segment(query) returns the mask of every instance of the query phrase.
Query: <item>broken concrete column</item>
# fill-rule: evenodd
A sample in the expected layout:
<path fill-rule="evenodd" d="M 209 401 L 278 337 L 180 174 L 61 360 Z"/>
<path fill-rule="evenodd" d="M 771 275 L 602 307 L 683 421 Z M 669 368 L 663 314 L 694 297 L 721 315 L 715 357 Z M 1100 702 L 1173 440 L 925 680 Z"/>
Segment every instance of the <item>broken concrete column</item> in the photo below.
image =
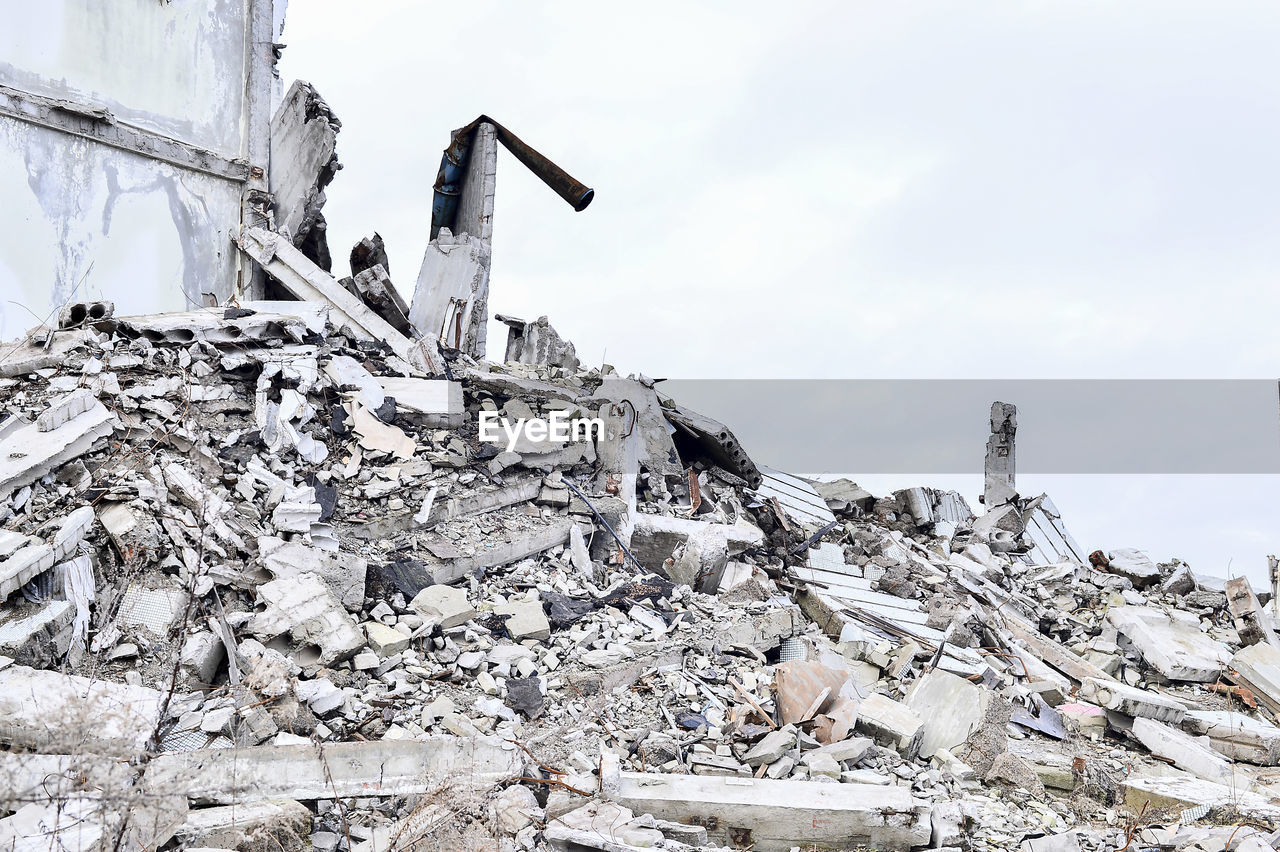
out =
<path fill-rule="evenodd" d="M 428 341 L 437 341 L 477 358 L 484 357 L 489 281 L 489 246 L 479 238 L 468 234 L 453 235 L 448 229 L 442 229 L 438 237 L 427 246 L 411 304 L 409 318 L 414 329 Z"/>
<path fill-rule="evenodd" d="M 353 285 L 363 301 L 401 333 L 409 335 L 411 331 L 408 315 L 409 309 L 391 281 L 385 267 L 378 264 L 354 276 Z"/>
<path fill-rule="evenodd" d="M 984 504 L 988 511 L 1010 501 L 1016 496 L 1015 469 L 1016 405 L 996 401 L 992 405 L 990 415 L 991 436 L 988 441 L 984 469 Z"/>
<path fill-rule="evenodd" d="M 271 166 L 268 173 L 270 191 L 275 199 L 275 221 L 277 230 L 285 234 L 314 262 L 327 271 L 331 265 L 321 210 L 326 200 L 324 190 L 341 167 L 336 156 L 336 139 L 341 123 L 310 83 L 299 80 L 292 84 L 271 122 Z"/>
<path fill-rule="evenodd" d="M 539 366 L 555 366 L 571 371 L 577 370 L 579 364 L 573 344 L 563 339 L 550 324 L 546 316 L 542 316 L 532 323 L 513 317 L 498 314 L 495 318 L 509 326 L 504 361 L 508 363 L 518 363 Z"/>

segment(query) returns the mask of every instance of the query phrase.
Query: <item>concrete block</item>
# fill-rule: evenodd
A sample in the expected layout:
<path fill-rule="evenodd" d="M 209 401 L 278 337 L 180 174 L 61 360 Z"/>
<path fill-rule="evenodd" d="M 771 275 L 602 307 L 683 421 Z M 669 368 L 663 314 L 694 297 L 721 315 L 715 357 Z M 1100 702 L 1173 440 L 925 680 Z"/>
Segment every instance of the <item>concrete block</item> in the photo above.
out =
<path fill-rule="evenodd" d="M 370 621 L 363 625 L 366 634 L 369 647 L 377 654 L 384 659 L 405 650 L 408 646 L 410 641 L 409 637 L 400 631 L 379 622 Z"/>
<path fill-rule="evenodd" d="M 88 389 L 81 389 L 71 393 L 55 398 L 37 418 L 36 423 L 38 431 L 44 433 L 51 432 L 79 415 L 88 411 L 98 403 L 96 397 Z"/>
<path fill-rule="evenodd" d="M 742 761 L 749 766 L 759 766 L 763 764 L 772 764 L 794 747 L 796 742 L 796 733 L 792 730 L 783 729 L 769 732 L 745 753 Z"/>
<path fill-rule="evenodd" d="M 299 647 L 295 653 L 301 664 L 319 663 L 326 666 L 348 659 L 365 646 L 365 637 L 337 599 L 318 576 L 308 571 L 297 575 L 273 580 L 258 587 L 257 595 L 267 608 L 248 621 L 248 630 L 264 642 L 287 633 Z"/>
<path fill-rule="evenodd" d="M 878 743 L 898 750 L 908 756 L 914 755 L 919 745 L 924 726 L 923 719 L 909 707 L 879 693 L 874 693 L 862 701 L 858 708 L 857 728 L 865 733 Z"/>
<path fill-rule="evenodd" d="M 985 716 L 991 693 L 958 676 L 939 669 L 934 669 L 925 673 L 914 682 L 905 697 L 905 705 L 922 720 L 919 755 L 930 759 L 939 748 L 952 749 L 964 743 L 981 724 Z"/>
<path fill-rule="evenodd" d="M 296 541 L 286 542 L 278 537 L 258 537 L 259 557 L 264 567 L 277 579 L 308 572 L 317 575 L 333 595 L 350 611 L 359 611 L 363 606 L 368 562 L 363 558 L 345 551 L 331 552 Z"/>
<path fill-rule="evenodd" d="M 506 627 L 513 640 L 518 642 L 526 639 L 547 640 L 550 636 L 550 625 L 540 601 L 510 600 L 506 603 L 494 607 L 495 614 L 506 617 Z"/>
<path fill-rule="evenodd" d="M 54 548 L 49 544 L 38 543 L 27 545 L 17 550 L 0 564 L 0 602 L 5 600 L 37 575 L 53 567 L 56 561 Z"/>
<path fill-rule="evenodd" d="M 1141 550 L 1130 548 L 1123 548 L 1107 552 L 1108 564 L 1105 569 L 1109 573 L 1124 577 L 1130 580 L 1136 589 L 1144 589 L 1159 583 L 1163 578 L 1159 567 Z"/>
<path fill-rule="evenodd" d="M 461 588 L 438 584 L 423 588 L 409 603 L 410 608 L 424 617 L 438 621 L 441 629 L 447 629 L 461 625 L 476 617 L 477 612 L 468 601 L 466 592 Z"/>

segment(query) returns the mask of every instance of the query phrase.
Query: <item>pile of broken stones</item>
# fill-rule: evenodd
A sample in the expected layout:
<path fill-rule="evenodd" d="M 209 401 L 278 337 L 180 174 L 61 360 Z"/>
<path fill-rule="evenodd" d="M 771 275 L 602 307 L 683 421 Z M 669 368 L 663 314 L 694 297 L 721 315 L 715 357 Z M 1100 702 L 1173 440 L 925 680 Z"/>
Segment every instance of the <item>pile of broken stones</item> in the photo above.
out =
<path fill-rule="evenodd" d="M 877 499 L 846 480 L 802 485 L 832 520 L 815 521 L 769 493 L 757 468 L 644 379 L 556 364 L 492 364 L 456 357 L 447 376 L 426 375 L 381 345 L 352 338 L 313 303 L 262 303 L 37 331 L 0 352 L 0 848 L 451 849 L 854 848 L 1262 850 L 1279 846 L 1280 642 L 1248 581 L 1221 582 L 1128 549 L 1048 560 L 1024 535 L 1041 502 L 1013 498 L 996 524 L 974 516 L 960 496 L 915 488 Z M 477 438 L 481 410 L 518 420 L 565 410 L 606 423 L 593 441 L 494 446 Z"/>

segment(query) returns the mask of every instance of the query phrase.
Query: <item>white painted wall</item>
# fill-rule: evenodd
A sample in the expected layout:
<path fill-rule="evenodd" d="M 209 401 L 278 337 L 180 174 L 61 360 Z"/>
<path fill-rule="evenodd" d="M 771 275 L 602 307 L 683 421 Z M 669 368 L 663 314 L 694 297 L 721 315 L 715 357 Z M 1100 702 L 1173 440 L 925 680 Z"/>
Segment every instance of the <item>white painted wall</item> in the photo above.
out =
<path fill-rule="evenodd" d="M 95 101 L 107 106 L 119 120 L 236 158 L 245 152 L 245 88 L 247 0 L 0 0 L 0 82 L 33 93 L 82 101 Z"/>
<path fill-rule="evenodd" d="M 206 292 L 225 296 L 236 275 L 236 257 L 228 229 L 239 220 L 241 185 L 5 117 L 0 118 L 0 219 L 0 341 L 10 340 L 46 320 L 63 302 L 105 298 L 115 301 L 118 314 L 181 310 L 211 302 Z"/>
<path fill-rule="evenodd" d="M 240 280 L 241 266 L 229 233 L 240 224 L 245 183 L 170 163 L 0 114 L 0 341 L 12 339 L 55 314 L 60 305 L 71 300 L 111 299 L 121 314 L 182 310 L 227 299 Z M 118 122 L 266 168 L 271 68 L 269 43 L 282 26 L 283 0 L 42 0 L 38 3 L 0 0 L 0 84 L 29 93 L 108 108 Z"/>

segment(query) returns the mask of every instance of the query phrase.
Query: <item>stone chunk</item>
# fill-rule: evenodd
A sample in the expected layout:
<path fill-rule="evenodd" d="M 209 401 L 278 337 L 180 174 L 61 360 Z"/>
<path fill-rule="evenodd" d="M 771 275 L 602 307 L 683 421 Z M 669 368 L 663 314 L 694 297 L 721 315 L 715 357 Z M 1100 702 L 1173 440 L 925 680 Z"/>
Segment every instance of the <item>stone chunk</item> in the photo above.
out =
<path fill-rule="evenodd" d="M 1123 548 L 1108 552 L 1108 563 L 1104 569 L 1110 573 L 1130 579 L 1136 589 L 1143 589 L 1161 582 L 1162 576 L 1160 569 L 1143 551 L 1131 548 Z"/>
<path fill-rule="evenodd" d="M 379 622 L 371 621 L 364 624 L 364 628 L 367 638 L 369 647 L 382 658 L 386 658 L 403 651 L 408 647 L 410 640 L 408 636 L 393 628 Z"/>
<path fill-rule="evenodd" d="M 442 629 L 448 629 L 465 623 L 477 615 L 477 611 L 471 606 L 463 589 L 445 585 L 432 585 L 421 590 L 409 603 L 410 608 L 425 618 L 437 620 Z"/>
<path fill-rule="evenodd" d="M 513 640 L 518 642 L 526 639 L 547 640 L 550 636 L 550 625 L 544 612 L 540 601 L 512 599 L 505 604 L 495 606 L 494 611 L 497 615 L 506 617 L 506 627 Z"/>
<path fill-rule="evenodd" d="M 743 757 L 743 762 L 754 767 L 763 764 L 771 764 L 778 760 L 795 745 L 796 737 L 793 730 L 783 729 L 772 731 L 767 734 L 752 747 Z"/>
<path fill-rule="evenodd" d="M 909 756 L 914 754 L 919 745 L 923 728 L 923 720 L 909 707 L 878 693 L 874 693 L 863 700 L 859 706 L 856 727 L 867 734 L 879 744 L 896 749 Z"/>

